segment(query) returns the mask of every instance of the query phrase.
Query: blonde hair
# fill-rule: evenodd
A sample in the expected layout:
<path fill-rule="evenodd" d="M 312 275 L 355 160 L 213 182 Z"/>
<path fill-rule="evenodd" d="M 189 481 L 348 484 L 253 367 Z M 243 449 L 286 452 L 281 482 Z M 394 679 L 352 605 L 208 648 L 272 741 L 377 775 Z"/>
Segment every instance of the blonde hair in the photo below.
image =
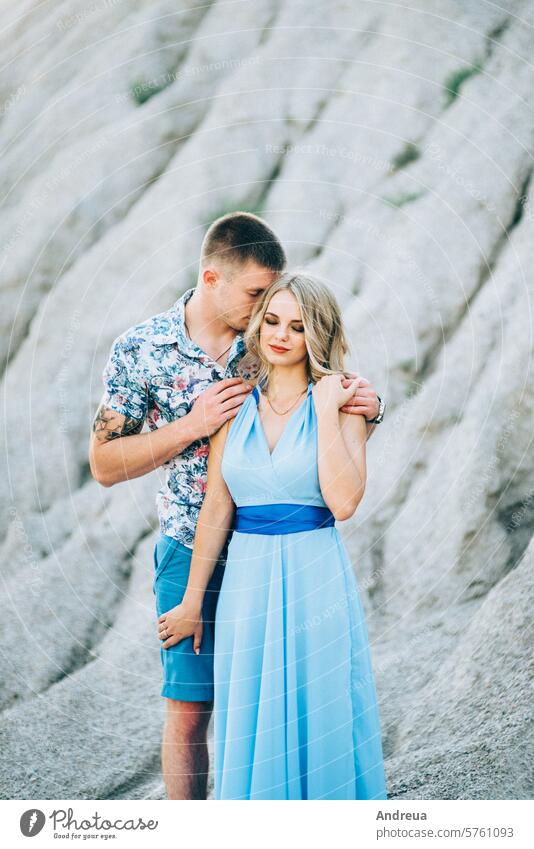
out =
<path fill-rule="evenodd" d="M 244 337 L 247 349 L 246 359 L 256 370 L 256 380 L 259 384 L 269 377 L 273 365 L 265 358 L 260 345 L 260 331 L 270 300 L 277 291 L 289 290 L 295 297 L 299 305 L 304 330 L 305 342 L 308 354 L 307 363 L 308 378 L 315 383 L 324 375 L 344 372 L 344 358 L 350 348 L 343 328 L 340 308 L 335 296 L 322 280 L 303 271 L 284 272 L 275 282 L 264 291 L 254 310 Z"/>

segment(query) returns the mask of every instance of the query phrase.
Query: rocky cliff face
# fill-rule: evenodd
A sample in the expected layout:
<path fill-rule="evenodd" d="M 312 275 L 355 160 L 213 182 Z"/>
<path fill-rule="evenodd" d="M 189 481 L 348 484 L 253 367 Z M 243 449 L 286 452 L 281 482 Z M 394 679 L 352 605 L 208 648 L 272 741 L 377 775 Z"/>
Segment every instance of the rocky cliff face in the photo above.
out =
<path fill-rule="evenodd" d="M 355 518 L 342 527 L 365 601 L 381 707 L 389 791 L 391 798 L 532 798 L 531 621 L 534 545 L 532 306 L 533 225 L 532 154 L 533 128 L 532 1 L 516 0 L 503 4 L 446 0 L 398 2 L 270 0 L 176 4 L 170 0 L 37 3 L 27 0 L 3 10 L 0 40 L 5 69 L 0 82 L 2 330 L 4 472 L 0 478 L 3 594 L 0 620 L 2 652 L 1 794 L 13 798 L 161 798 L 159 759 L 163 706 L 151 582 L 158 473 L 104 490 L 88 474 L 87 449 L 91 423 L 101 392 L 101 372 L 113 338 L 132 324 L 166 308 L 195 280 L 199 246 L 207 224 L 221 212 L 244 207 L 264 215 L 284 239 L 291 260 L 325 276 L 341 301 L 353 347 L 351 366 L 369 378 L 390 407 L 368 446 L 368 490 Z"/>

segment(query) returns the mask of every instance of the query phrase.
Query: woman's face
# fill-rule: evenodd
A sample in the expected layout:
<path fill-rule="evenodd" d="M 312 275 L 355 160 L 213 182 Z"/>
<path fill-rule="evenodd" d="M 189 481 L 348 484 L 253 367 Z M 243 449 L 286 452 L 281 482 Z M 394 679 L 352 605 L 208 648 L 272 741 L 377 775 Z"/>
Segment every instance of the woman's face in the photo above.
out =
<path fill-rule="evenodd" d="M 301 318 L 300 307 L 294 295 L 288 289 L 282 289 L 275 293 L 269 301 L 260 329 L 260 346 L 264 356 L 271 364 L 287 366 L 297 364 L 307 358 L 304 329 Z"/>

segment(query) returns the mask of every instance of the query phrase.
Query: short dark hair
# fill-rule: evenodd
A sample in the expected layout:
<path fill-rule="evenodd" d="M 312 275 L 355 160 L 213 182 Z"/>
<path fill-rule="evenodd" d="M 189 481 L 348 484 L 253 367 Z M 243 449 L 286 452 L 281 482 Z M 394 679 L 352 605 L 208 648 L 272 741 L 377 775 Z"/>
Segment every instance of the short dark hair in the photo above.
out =
<path fill-rule="evenodd" d="M 274 271 L 282 271 L 286 263 L 286 257 L 282 245 L 271 228 L 259 217 L 251 213 L 240 211 L 236 211 L 227 214 L 215 220 L 207 231 L 202 244 L 201 253 L 201 265 L 215 258 L 225 261 L 243 263 L 251 259 L 259 265 Z"/>

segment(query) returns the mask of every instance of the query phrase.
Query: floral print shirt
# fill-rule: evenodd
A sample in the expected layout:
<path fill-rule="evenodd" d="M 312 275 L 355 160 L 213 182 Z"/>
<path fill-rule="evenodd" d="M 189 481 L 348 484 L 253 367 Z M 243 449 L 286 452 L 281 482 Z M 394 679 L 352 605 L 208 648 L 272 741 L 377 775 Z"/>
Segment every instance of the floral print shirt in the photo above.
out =
<path fill-rule="evenodd" d="M 169 309 L 127 330 L 114 340 L 103 376 L 105 391 L 100 403 L 130 418 L 145 422 L 152 431 L 188 413 L 197 397 L 216 381 L 240 375 L 246 380 L 254 377 L 254 368 L 241 363 L 245 350 L 243 334 L 237 334 L 228 355 L 226 367 L 215 362 L 188 337 L 184 322 L 184 306 L 195 290 L 191 287 Z M 198 516 L 202 503 L 206 486 L 209 436 L 193 442 L 179 454 L 164 464 L 166 482 L 157 494 L 156 501 L 161 532 L 192 548 Z"/>

